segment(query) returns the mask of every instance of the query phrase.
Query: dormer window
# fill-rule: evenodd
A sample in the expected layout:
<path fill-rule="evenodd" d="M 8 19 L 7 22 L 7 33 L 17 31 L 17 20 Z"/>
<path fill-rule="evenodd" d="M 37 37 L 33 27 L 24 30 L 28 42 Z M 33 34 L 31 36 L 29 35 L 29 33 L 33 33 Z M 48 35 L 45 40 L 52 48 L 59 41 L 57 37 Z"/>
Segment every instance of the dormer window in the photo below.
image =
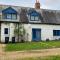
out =
<path fill-rule="evenodd" d="M 28 13 L 28 19 L 31 21 L 39 21 L 39 13 L 38 13 L 35 11 L 30 11 L 32 12 Z"/>
<path fill-rule="evenodd" d="M 10 7 L 2 11 L 3 16 L 3 20 L 4 19 L 16 20 L 17 18 L 17 12 L 12 8 Z"/>

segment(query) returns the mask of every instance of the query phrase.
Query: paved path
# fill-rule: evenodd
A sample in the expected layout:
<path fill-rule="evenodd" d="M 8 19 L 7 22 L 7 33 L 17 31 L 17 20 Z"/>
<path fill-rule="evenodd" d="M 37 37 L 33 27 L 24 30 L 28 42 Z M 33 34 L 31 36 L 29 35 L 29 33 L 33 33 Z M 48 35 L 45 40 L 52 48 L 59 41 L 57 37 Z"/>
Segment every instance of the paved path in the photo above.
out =
<path fill-rule="evenodd" d="M 49 56 L 56 55 L 60 55 L 60 48 L 47 49 L 39 50 L 26 51 L 20 51 L 8 52 L 4 52 L 4 49 L 5 45 L 4 44 L 0 44 L 0 60 L 16 60 L 21 58 L 32 57 L 38 57 Z"/>

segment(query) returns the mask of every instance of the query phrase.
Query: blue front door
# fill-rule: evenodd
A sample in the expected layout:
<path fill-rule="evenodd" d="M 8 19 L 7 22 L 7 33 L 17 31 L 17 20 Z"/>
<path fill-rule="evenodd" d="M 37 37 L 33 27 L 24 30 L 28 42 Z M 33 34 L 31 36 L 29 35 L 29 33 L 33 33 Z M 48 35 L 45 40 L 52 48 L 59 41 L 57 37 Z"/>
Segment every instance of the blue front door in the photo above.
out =
<path fill-rule="evenodd" d="M 35 41 L 40 41 L 41 39 L 41 29 L 32 29 L 32 40 Z"/>

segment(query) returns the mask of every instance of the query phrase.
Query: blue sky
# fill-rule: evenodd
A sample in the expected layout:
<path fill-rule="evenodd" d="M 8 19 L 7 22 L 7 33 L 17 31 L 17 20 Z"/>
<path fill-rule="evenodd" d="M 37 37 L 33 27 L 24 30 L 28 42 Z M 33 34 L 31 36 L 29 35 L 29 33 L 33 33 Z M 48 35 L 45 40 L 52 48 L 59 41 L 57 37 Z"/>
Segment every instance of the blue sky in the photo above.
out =
<path fill-rule="evenodd" d="M 28 7 L 34 7 L 35 0 L 0 0 L 0 4 L 11 5 L 21 6 Z M 60 0 L 40 0 L 41 6 L 41 8 L 48 9 L 56 9 L 60 10 Z"/>

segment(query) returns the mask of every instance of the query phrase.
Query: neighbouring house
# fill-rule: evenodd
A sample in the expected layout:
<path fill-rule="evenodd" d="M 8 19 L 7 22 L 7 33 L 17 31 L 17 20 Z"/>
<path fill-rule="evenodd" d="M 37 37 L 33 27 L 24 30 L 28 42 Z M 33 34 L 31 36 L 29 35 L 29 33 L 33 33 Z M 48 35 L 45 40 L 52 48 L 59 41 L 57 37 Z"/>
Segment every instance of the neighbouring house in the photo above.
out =
<path fill-rule="evenodd" d="M 22 41 L 21 40 L 21 39 L 25 41 L 39 41 L 43 40 L 41 41 L 52 40 L 56 40 L 60 39 L 60 11 L 58 10 L 54 10 L 42 9 L 41 10 L 39 1 L 36 0 L 35 7 L 36 8 L 24 7 L 16 6 L 4 5 L 0 5 L 0 42 L 8 42 L 6 43 L 11 42 L 15 42 L 13 41 L 18 42 Z M 23 27 L 23 29 L 21 30 L 22 32 L 18 31 Z M 24 28 L 25 32 L 24 34 L 23 31 L 22 31 Z M 20 35 L 21 32 L 21 37 Z"/>

